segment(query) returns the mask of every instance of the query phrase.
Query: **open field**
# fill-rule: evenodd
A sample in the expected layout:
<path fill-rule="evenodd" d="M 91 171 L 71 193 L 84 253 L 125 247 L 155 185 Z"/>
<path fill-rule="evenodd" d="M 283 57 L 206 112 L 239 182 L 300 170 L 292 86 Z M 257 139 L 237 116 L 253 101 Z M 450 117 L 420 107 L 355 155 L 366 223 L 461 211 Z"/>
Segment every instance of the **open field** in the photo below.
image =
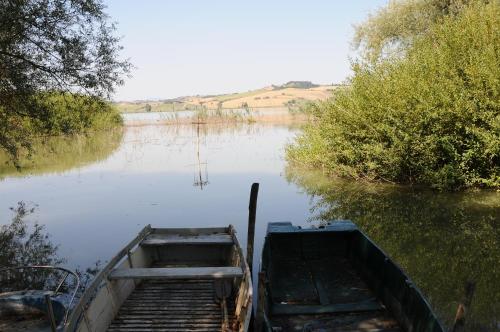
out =
<path fill-rule="evenodd" d="M 336 87 L 333 85 L 326 85 L 318 86 L 306 81 L 307 85 L 302 82 L 290 82 L 280 86 L 272 86 L 256 90 L 238 93 L 209 96 L 190 96 L 164 100 L 150 101 L 116 102 L 115 104 L 121 113 L 146 112 L 164 112 L 190 110 L 198 110 L 205 109 L 210 110 L 223 109 L 256 108 L 278 108 L 282 107 L 295 108 L 309 101 L 324 100 L 328 98 Z"/>

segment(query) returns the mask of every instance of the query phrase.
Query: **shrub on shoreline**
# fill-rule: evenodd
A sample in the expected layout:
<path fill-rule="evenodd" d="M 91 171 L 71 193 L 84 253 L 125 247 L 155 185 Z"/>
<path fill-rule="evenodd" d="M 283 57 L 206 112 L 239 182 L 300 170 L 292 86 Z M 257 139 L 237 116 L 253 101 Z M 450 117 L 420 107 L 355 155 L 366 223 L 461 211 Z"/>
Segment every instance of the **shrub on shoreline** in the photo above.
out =
<path fill-rule="evenodd" d="M 81 133 L 90 130 L 98 130 L 116 127 L 122 124 L 122 119 L 116 108 L 109 102 L 98 98 L 81 95 L 54 93 L 48 93 L 39 95 L 39 104 L 41 112 L 39 117 L 32 122 L 34 132 L 49 135 L 72 134 Z"/>
<path fill-rule="evenodd" d="M 349 86 L 336 90 L 330 100 L 317 103 L 308 108 L 314 119 L 287 150 L 287 157 L 290 162 L 323 169 L 331 175 L 351 178 L 428 185 L 440 189 L 457 189 L 467 187 L 500 187 L 500 8 L 496 2 L 486 4 L 479 2 L 467 6 L 459 15 L 446 17 L 430 29 L 429 33 L 417 39 L 403 57 L 392 57 L 371 65 L 358 63 L 353 66 L 354 73 Z"/>
<path fill-rule="evenodd" d="M 99 98 L 75 94 L 56 92 L 45 92 L 37 95 L 32 103 L 33 107 L 37 110 L 36 117 L 27 116 L 21 112 L 15 115 L 9 114 L 0 107 L 0 134 L 5 142 L 16 142 L 10 145 L 2 145 L 3 150 L 9 154 L 15 164 L 19 155 L 32 152 L 33 140 L 37 137 L 82 134 L 97 130 L 104 130 L 119 127 L 124 123 L 118 111 L 111 103 Z"/>

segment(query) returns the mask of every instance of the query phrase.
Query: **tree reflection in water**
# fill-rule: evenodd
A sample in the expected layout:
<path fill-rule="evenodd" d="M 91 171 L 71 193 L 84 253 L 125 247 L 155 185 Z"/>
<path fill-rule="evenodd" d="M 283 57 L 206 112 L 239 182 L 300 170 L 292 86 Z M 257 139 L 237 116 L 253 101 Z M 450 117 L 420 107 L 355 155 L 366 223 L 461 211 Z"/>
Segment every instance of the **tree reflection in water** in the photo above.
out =
<path fill-rule="evenodd" d="M 14 215 L 10 223 L 0 226 L 0 268 L 31 266 L 59 266 L 65 263 L 65 259 L 58 256 L 58 246 L 52 243 L 49 235 L 45 230 L 44 226 L 35 222 L 31 224 L 28 219 L 30 215 L 34 213 L 37 207 L 21 201 L 16 206 L 11 208 Z M 0 293 L 28 289 L 54 289 L 58 281 L 62 280 L 64 272 L 44 269 L 23 269 L 3 272 L 0 273 Z M 79 292 L 80 295 L 99 270 L 101 262 L 97 261 L 94 266 L 84 269 L 75 270 L 81 281 Z M 61 289 L 63 292 L 74 288 L 76 280 L 68 278 Z"/>
<path fill-rule="evenodd" d="M 469 280 L 475 283 L 476 289 L 470 310 L 467 316 L 467 331 L 500 331 L 500 193 L 491 191 L 481 191 L 454 193 L 443 193 L 417 188 L 327 179 L 321 174 L 302 171 L 289 167 L 286 171 L 287 180 L 296 184 L 311 197 L 311 222 L 323 223 L 336 219 L 351 219 L 402 267 L 424 293 L 446 325 L 450 326 L 459 302 L 463 296 L 464 284 Z"/>
<path fill-rule="evenodd" d="M 0 180 L 7 177 L 34 175 L 65 172 L 74 168 L 85 166 L 107 158 L 119 147 L 124 135 L 124 128 L 117 128 L 105 131 L 97 131 L 86 134 L 67 136 L 60 136 L 41 138 L 33 143 L 33 147 L 34 151 L 30 154 L 21 154 L 15 163 L 10 158 L 4 151 L 0 150 Z"/>

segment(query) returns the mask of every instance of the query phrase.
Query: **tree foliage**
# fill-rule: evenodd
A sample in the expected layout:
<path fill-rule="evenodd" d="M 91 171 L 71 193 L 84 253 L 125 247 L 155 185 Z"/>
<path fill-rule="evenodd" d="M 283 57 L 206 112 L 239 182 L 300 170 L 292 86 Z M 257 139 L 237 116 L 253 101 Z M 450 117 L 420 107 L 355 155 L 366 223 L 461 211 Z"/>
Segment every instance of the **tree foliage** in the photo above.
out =
<path fill-rule="evenodd" d="M 354 64 L 354 74 L 346 88 L 337 90 L 330 100 L 313 105 L 310 110 L 315 120 L 288 150 L 288 159 L 294 162 L 322 168 L 328 173 L 357 179 L 382 180 L 405 183 L 421 183 L 445 189 L 475 186 L 500 187 L 500 6 L 497 1 L 487 4 L 476 2 L 467 6 L 457 15 L 444 17 L 441 22 L 432 26 L 426 34 L 415 39 L 405 51 L 405 57 L 391 57 L 374 65 Z"/>
<path fill-rule="evenodd" d="M 387 6 L 381 8 L 374 14 L 369 16 L 365 22 L 356 26 L 356 30 L 353 43 L 356 48 L 361 49 L 362 58 L 370 62 L 376 62 L 391 56 L 399 56 L 404 55 L 405 50 L 412 45 L 415 40 L 428 32 L 434 24 L 439 23 L 447 16 L 454 16 L 458 14 L 470 3 L 475 0 L 391 0 Z"/>
<path fill-rule="evenodd" d="M 30 130 L 25 128 L 24 124 L 27 119 L 47 120 L 47 101 L 42 101 L 40 97 L 47 93 L 79 94 L 94 98 L 107 98 L 114 90 L 115 86 L 122 83 L 122 77 L 129 72 L 130 64 L 119 59 L 120 46 L 118 38 L 114 35 L 115 25 L 109 22 L 101 0 L 6 0 L 0 2 L 0 146 L 15 154 L 19 146 L 28 146 Z"/>

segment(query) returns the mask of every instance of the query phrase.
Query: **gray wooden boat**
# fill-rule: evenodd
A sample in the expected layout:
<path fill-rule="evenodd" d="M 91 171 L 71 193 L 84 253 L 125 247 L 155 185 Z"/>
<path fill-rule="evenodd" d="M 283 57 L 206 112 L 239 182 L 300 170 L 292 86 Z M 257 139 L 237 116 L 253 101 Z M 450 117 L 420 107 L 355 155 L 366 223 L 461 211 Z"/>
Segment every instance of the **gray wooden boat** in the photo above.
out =
<path fill-rule="evenodd" d="M 233 227 L 217 228 L 179 229 L 155 228 L 147 226 L 104 267 L 82 296 L 69 318 L 66 331 L 91 332 L 112 331 L 247 331 L 251 315 L 252 305 L 252 286 L 250 272 L 239 245 Z"/>
<path fill-rule="evenodd" d="M 444 332 L 445 330 L 421 293 L 401 269 L 379 248 L 350 221 L 340 221 L 321 228 L 302 229 L 289 223 L 269 223 L 262 256 L 261 272 L 259 274 L 259 298 L 257 318 L 257 331 L 320 331 L 397 332 L 401 331 L 422 332 Z"/>

